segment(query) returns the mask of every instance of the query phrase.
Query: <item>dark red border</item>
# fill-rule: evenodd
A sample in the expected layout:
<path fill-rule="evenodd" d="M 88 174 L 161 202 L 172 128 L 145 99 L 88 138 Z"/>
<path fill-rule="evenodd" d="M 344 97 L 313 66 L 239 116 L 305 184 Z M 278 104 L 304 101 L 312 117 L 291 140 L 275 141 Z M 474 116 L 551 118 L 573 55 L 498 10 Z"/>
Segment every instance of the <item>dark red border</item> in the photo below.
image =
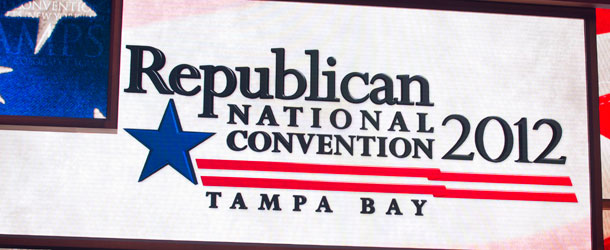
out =
<path fill-rule="evenodd" d="M 602 204 L 602 180 L 600 142 L 599 100 L 598 77 L 596 19 L 596 13 L 595 9 L 591 9 L 585 19 L 585 38 L 587 81 L 588 118 L 589 152 L 589 158 L 591 218 L 592 249 L 603 249 L 603 227 Z"/>
<path fill-rule="evenodd" d="M 111 25 L 111 30 L 110 65 L 109 77 L 110 81 L 108 98 L 109 98 L 108 114 L 104 128 L 117 128 L 118 120 L 118 104 L 120 73 L 120 64 L 122 25 L 122 14 L 123 0 L 112 0 Z"/>
<path fill-rule="evenodd" d="M 56 127 L 98 128 L 116 129 L 118 118 L 118 92 L 120 65 L 121 28 L 122 14 L 122 0 L 112 0 L 110 45 L 109 52 L 109 64 L 108 80 L 108 102 L 106 119 L 80 118 L 38 117 L 40 116 L 22 116 L 0 115 L 0 124 L 5 125 L 45 126 Z"/>
<path fill-rule="evenodd" d="M 594 8 L 610 8 L 610 3 L 606 0 L 482 0 L 484 1 L 507 2 L 517 3 L 530 4 L 550 5 L 559 6 L 581 7 Z"/>
<path fill-rule="evenodd" d="M 570 5 L 582 2 L 588 8 L 570 7 L 563 7 L 561 1 L 530 1 L 508 0 L 514 2 L 525 2 L 549 5 L 538 5 L 496 2 L 467 1 L 459 0 L 414 0 L 409 2 L 388 0 L 367 1 L 363 0 L 342 1 L 338 0 L 311 0 L 298 2 L 341 4 L 431 9 L 530 15 L 576 18 L 585 20 L 585 33 L 587 68 L 588 114 L 590 175 L 592 249 L 603 249 L 601 181 L 598 104 L 597 67 L 597 56 L 595 24 L 595 1 L 568 1 Z M 0 247 L 59 248 L 67 249 L 71 248 L 124 249 L 214 249 L 234 250 L 241 249 L 270 250 L 299 249 L 391 249 L 389 248 L 373 248 L 330 246 L 298 245 L 264 244 L 258 244 L 223 242 L 207 242 L 125 239 L 71 237 L 16 235 L 0 235 Z M 113 0 L 112 42 L 110 79 L 113 83 L 110 90 L 111 105 L 107 122 L 101 126 L 95 121 L 84 122 L 84 127 L 99 127 L 116 128 L 118 109 L 118 87 L 120 36 L 122 0 Z M 74 126 L 74 122 L 82 122 L 80 118 L 65 123 L 61 122 L 49 124 L 51 126 Z M 96 124 L 85 124 L 89 122 Z M 109 115 L 114 112 L 114 116 Z"/>
<path fill-rule="evenodd" d="M 148 250 L 189 249 L 222 250 L 288 250 L 297 249 L 334 250 L 338 249 L 353 250 L 396 250 L 397 248 L 346 247 L 342 246 L 293 245 L 287 244 L 265 244 L 245 243 L 223 242 L 207 242 L 185 241 L 155 240 L 129 239 L 92 238 L 76 237 L 36 236 L 7 235 L 0 235 L 0 246 L 9 248 L 16 247 L 43 248 L 62 249 L 135 249 Z M 423 248 L 409 248 L 414 250 Z"/>

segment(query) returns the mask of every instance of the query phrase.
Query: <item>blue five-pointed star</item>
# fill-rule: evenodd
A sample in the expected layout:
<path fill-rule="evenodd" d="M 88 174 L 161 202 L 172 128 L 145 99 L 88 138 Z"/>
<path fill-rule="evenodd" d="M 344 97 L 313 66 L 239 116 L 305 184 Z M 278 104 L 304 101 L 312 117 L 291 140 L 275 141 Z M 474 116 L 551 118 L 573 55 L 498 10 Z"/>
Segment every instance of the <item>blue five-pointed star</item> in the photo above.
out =
<path fill-rule="evenodd" d="M 173 168 L 194 184 L 197 184 L 197 182 L 191 160 L 188 151 L 201 143 L 213 135 L 215 133 L 191 132 L 183 132 L 180 123 L 173 99 L 170 99 L 162 120 L 159 126 L 158 130 L 130 129 L 124 129 L 150 150 L 139 180 L 142 181 L 162 168 L 169 164 Z"/>

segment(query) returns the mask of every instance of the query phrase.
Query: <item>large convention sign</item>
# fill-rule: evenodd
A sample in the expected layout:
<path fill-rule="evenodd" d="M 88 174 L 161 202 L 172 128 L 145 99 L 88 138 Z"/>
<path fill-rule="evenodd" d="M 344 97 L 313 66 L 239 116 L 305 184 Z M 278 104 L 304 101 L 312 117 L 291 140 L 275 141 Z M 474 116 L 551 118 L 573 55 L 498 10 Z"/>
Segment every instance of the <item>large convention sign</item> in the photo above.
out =
<path fill-rule="evenodd" d="M 590 48 L 588 11 L 564 15 L 554 12 L 521 11 L 517 4 L 511 13 L 486 13 L 475 7 L 466 11 L 413 8 L 406 6 L 378 6 L 270 1 L 126 1 L 123 5 L 118 89 L 107 74 L 95 88 L 77 79 L 96 79 L 101 70 L 78 64 L 90 61 L 69 56 L 100 58 L 101 64 L 108 63 L 111 46 L 102 37 L 112 32 L 91 20 L 111 18 L 96 14 L 110 1 L 36 0 L 3 4 L 0 30 L 0 44 L 5 44 L 7 57 L 24 52 L 18 64 L 1 59 L 5 71 L 0 80 L 26 75 L 44 58 L 58 57 L 78 65 L 51 65 L 58 71 L 64 68 L 79 82 L 72 84 L 59 77 L 36 76 L 19 80 L 35 91 L 59 84 L 64 88 L 50 89 L 48 99 L 29 93 L 0 104 L 0 111 L 22 118 L 52 116 L 105 120 L 118 107 L 117 130 L 2 126 L 0 150 L 0 234 L 11 236 L 50 236 L 102 239 L 165 240 L 176 242 L 212 242 L 282 245 L 486 249 L 590 248 L 596 244 L 594 220 L 599 208 L 599 179 L 590 173 L 598 164 L 599 135 L 595 131 L 596 93 L 588 59 Z M 0 95 L 25 91 L 6 84 L 0 85 Z M 49 75 L 56 76 L 55 70 L 42 70 Z M 39 78 L 52 82 L 27 82 Z"/>

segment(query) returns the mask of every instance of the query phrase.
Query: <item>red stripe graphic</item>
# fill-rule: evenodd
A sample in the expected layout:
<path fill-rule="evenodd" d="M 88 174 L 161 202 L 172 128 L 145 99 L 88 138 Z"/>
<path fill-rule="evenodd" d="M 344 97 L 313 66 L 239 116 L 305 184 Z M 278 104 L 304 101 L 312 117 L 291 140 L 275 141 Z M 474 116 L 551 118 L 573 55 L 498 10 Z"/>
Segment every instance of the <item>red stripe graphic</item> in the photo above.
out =
<path fill-rule="evenodd" d="M 208 186 L 240 187 L 251 188 L 265 188 L 288 189 L 313 190 L 334 191 L 361 192 L 393 193 L 410 194 L 433 194 L 444 191 L 445 187 L 440 185 L 413 185 L 391 184 L 354 183 L 317 181 L 300 180 L 282 179 L 254 178 L 236 177 L 227 177 L 201 176 L 203 185 Z"/>
<path fill-rule="evenodd" d="M 355 175 L 383 176 L 400 177 L 421 177 L 429 180 L 436 181 L 474 182 L 516 184 L 572 186 L 572 183 L 569 177 L 557 176 L 534 176 L 512 175 L 489 174 L 461 173 L 443 172 L 439 169 L 435 168 L 406 168 L 384 167 L 369 167 L 337 165 L 310 164 L 296 163 L 272 162 L 250 161 L 224 160 L 204 159 L 197 159 L 196 161 L 199 169 L 235 170 L 304 173 L 334 174 Z"/>
<path fill-rule="evenodd" d="M 557 202 L 577 202 L 576 194 L 570 193 L 532 192 L 497 191 L 479 190 L 470 190 L 448 189 L 441 185 L 413 185 L 391 184 L 352 183 L 338 182 L 316 181 L 281 179 L 230 177 L 202 176 L 201 178 L 203 186 L 257 188 L 289 189 L 308 190 L 333 191 L 360 192 L 393 193 L 410 194 L 429 194 L 439 198 L 489 199 L 498 200 L 542 201 Z"/>

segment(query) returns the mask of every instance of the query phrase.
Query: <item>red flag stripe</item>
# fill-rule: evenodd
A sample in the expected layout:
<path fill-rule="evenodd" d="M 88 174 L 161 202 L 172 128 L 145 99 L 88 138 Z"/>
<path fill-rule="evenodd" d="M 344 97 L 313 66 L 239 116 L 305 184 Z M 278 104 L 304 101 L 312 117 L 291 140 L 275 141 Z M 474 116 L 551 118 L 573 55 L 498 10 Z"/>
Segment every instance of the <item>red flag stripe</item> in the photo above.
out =
<path fill-rule="evenodd" d="M 259 178 L 229 177 L 207 176 L 201 176 L 202 186 L 231 187 L 254 188 L 288 189 L 297 190 L 337 191 L 352 192 L 396 193 L 401 194 L 426 194 L 441 198 L 485 199 L 498 200 L 542 201 L 553 202 L 577 202 L 576 194 L 572 193 L 530 192 L 500 191 L 448 189 L 441 185 L 413 185 L 391 184 L 355 183 L 299 180 Z"/>
<path fill-rule="evenodd" d="M 278 162 L 246 161 L 228 160 L 198 159 L 196 161 L 199 169 L 234 170 L 283 172 L 302 173 L 336 174 L 353 175 L 385 176 L 398 177 L 420 177 L 435 181 L 477 182 L 488 183 L 521 184 L 546 185 L 567 186 L 573 186 L 569 177 L 557 176 L 535 176 L 513 175 L 489 174 L 463 173 L 442 172 L 440 169 L 432 168 L 407 168 L 385 167 L 369 167 L 357 166 L 335 165 L 292 163 Z"/>
<path fill-rule="evenodd" d="M 597 35 L 602 34 L 610 32 L 610 10 L 608 9 L 596 9 L 596 25 Z"/>
<path fill-rule="evenodd" d="M 448 189 L 444 192 L 433 196 L 440 198 L 452 198 L 475 199 L 507 200 L 534 201 L 557 202 L 569 202 L 574 203 L 578 202 L 576 195 L 573 193 L 540 192 L 527 192 L 505 191 L 474 190 Z"/>
<path fill-rule="evenodd" d="M 446 188 L 441 185 L 412 185 L 390 184 L 354 183 L 337 182 L 315 181 L 302 180 L 282 179 L 233 177 L 201 176 L 203 186 L 217 186 L 232 187 L 255 188 L 297 189 L 304 190 L 342 191 L 351 192 L 367 192 L 390 193 L 413 194 L 432 194 L 441 192 Z"/>

